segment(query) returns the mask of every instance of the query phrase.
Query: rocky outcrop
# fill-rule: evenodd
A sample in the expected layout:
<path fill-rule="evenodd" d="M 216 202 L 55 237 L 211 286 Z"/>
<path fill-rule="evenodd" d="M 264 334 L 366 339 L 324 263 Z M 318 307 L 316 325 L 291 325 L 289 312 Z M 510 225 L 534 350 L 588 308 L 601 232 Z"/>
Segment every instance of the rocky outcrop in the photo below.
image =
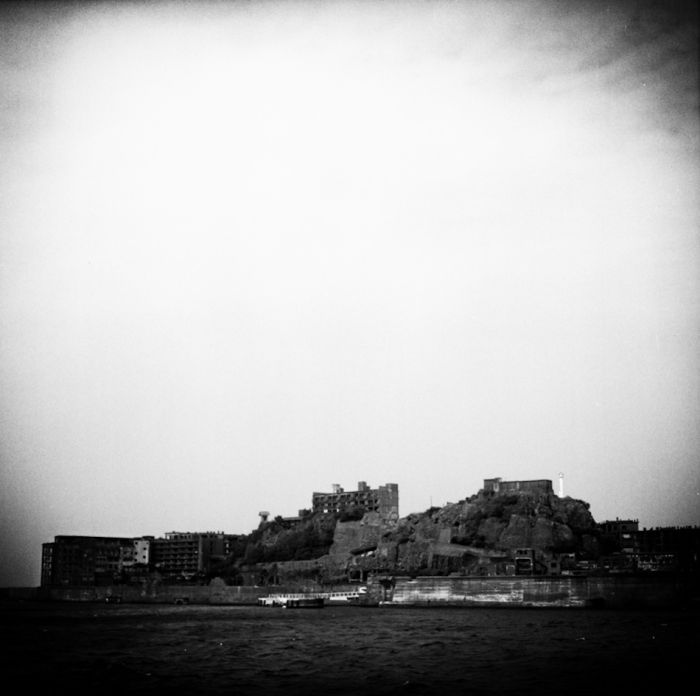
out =
<path fill-rule="evenodd" d="M 363 578 L 370 572 L 421 574 L 484 574 L 508 572 L 507 565 L 512 563 L 518 549 L 532 549 L 545 560 L 558 554 L 574 552 L 594 559 L 598 551 L 596 524 L 586 502 L 542 492 L 522 492 L 502 494 L 482 491 L 460 502 L 412 514 L 395 522 L 385 521 L 376 513 L 367 513 L 360 520 L 342 521 L 336 517 L 317 514 L 291 525 L 280 518 L 264 524 L 240 544 L 229 564 L 232 574 L 272 582 L 291 581 L 297 569 L 299 576 L 315 582 L 336 582 L 345 577 Z"/>
<path fill-rule="evenodd" d="M 561 499 L 553 494 L 522 492 L 500 495 L 482 492 L 468 499 L 404 518 L 392 527 L 385 527 L 371 561 L 362 557 L 354 559 L 354 565 L 375 569 L 381 567 L 388 572 L 460 572 L 485 571 L 486 566 L 509 563 L 518 549 L 532 549 L 542 557 L 551 557 L 560 553 L 577 552 L 592 555 L 596 553 L 596 528 L 587 503 L 569 498 Z"/>
<path fill-rule="evenodd" d="M 350 555 L 361 553 L 374 549 L 378 546 L 382 534 L 386 528 L 379 514 L 375 512 L 371 512 L 364 515 L 362 519 L 357 521 L 337 522 L 335 528 L 332 544 L 329 551 L 330 557 L 341 557 L 345 559 Z"/>

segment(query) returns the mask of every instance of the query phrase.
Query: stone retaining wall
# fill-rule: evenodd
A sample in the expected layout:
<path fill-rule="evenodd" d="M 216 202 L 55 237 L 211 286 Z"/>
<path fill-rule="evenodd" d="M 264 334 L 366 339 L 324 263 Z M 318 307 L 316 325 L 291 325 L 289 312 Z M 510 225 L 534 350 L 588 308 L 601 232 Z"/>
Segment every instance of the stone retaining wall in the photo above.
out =
<path fill-rule="evenodd" d="M 369 583 L 369 594 L 373 599 L 395 606 L 492 606 L 533 607 L 606 607 L 615 608 L 638 607 L 669 607 L 683 604 L 697 596 L 697 585 L 685 579 L 668 576 L 536 577 L 513 576 L 509 577 L 421 577 L 413 579 L 407 577 L 377 579 Z"/>
<path fill-rule="evenodd" d="M 678 576 L 619 576 L 564 577 L 533 577 L 517 576 L 495 577 L 405 577 L 377 576 L 368 580 L 365 604 L 391 606 L 533 607 L 581 608 L 585 607 L 630 608 L 659 608 L 684 606 L 700 600 L 698 579 Z M 47 599 L 61 601 L 105 602 L 109 597 L 119 598 L 123 603 L 152 603 L 173 604 L 184 600 L 189 604 L 230 605 L 256 605 L 258 598 L 270 594 L 296 593 L 304 590 L 298 586 L 228 586 L 221 580 L 214 580 L 208 585 L 188 585 L 176 586 L 160 585 L 51 588 L 23 588 L 5 591 L 2 596 L 8 599 Z M 349 584 L 324 588 L 328 591 L 357 590 L 358 586 Z"/>
<path fill-rule="evenodd" d="M 95 587 L 39 588 L 38 598 L 62 601 L 106 602 L 111 597 L 117 598 L 123 603 L 152 603 L 169 604 L 184 603 L 196 605 L 256 605 L 258 598 L 272 594 L 298 593 L 306 590 L 297 586 L 228 586 L 221 580 L 214 579 L 209 585 L 164 585 L 154 584 L 142 586 L 117 585 L 111 586 Z M 358 590 L 356 585 L 334 586 L 326 591 Z"/>

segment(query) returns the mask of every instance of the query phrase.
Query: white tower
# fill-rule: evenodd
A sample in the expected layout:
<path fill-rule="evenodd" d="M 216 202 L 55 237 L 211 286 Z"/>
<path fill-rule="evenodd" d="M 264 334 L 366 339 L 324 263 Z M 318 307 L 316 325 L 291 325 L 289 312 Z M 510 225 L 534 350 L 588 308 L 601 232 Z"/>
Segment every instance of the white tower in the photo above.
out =
<path fill-rule="evenodd" d="M 559 475 L 559 497 L 563 498 L 564 496 L 564 474 L 560 472 Z"/>

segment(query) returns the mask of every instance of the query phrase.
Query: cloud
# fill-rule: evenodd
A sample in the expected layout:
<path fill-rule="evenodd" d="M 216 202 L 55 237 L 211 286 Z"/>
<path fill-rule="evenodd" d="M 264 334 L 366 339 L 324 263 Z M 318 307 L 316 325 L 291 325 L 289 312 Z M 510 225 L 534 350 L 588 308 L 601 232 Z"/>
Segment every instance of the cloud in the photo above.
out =
<path fill-rule="evenodd" d="M 95 4 L 49 15 L 38 10 L 12 27 L 12 43 L 4 45 L 6 90 L 3 175 L 13 188 L 2 209 L 2 379 L 3 477 L 18 494 L 12 512 L 19 526 L 38 510 L 31 545 L 56 533 L 155 533 L 182 526 L 246 531 L 262 506 L 286 513 L 306 504 L 309 491 L 339 480 L 399 481 L 404 513 L 476 490 L 484 477 L 531 478 L 565 472 L 577 495 L 592 502 L 595 514 L 670 520 L 674 513 L 657 505 L 658 491 L 639 486 L 621 502 L 612 491 L 637 472 L 667 488 L 694 471 L 697 460 L 697 201 L 697 68 L 690 65 L 697 22 L 659 23 L 639 4 L 490 3 Z M 30 497 L 22 481 L 37 482 Z"/>

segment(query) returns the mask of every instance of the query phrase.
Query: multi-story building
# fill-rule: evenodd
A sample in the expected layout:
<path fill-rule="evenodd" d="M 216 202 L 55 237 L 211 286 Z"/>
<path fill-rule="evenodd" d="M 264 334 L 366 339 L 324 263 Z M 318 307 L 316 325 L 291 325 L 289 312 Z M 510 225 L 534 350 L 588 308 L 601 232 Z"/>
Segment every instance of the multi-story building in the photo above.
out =
<path fill-rule="evenodd" d="M 523 492 L 553 494 L 552 481 L 547 479 L 519 481 L 504 481 L 500 478 L 494 478 L 490 479 L 485 479 L 483 488 L 484 492 L 492 492 L 496 494 L 503 494 Z"/>
<path fill-rule="evenodd" d="M 164 538 L 154 539 L 152 557 L 155 568 L 161 573 L 171 576 L 179 576 L 186 579 L 208 571 L 212 561 L 222 559 L 228 554 L 231 542 L 237 537 L 220 532 L 173 532 L 165 533 Z"/>
<path fill-rule="evenodd" d="M 638 520 L 634 519 L 621 520 L 617 519 L 599 523 L 598 527 L 608 555 L 604 559 L 607 564 L 619 566 L 624 568 L 645 571 L 659 571 L 672 570 L 697 572 L 700 568 L 700 527 L 660 527 L 640 530 Z"/>
<path fill-rule="evenodd" d="M 639 567 L 646 565 L 649 570 L 664 569 L 670 566 L 678 570 L 698 573 L 700 569 L 700 526 L 684 526 L 682 527 L 669 527 L 645 529 L 639 531 L 636 536 L 639 550 Z"/>
<path fill-rule="evenodd" d="M 349 511 L 354 508 L 363 509 L 368 512 L 377 512 L 386 520 L 397 520 L 399 515 L 399 502 L 398 483 L 388 483 L 375 489 L 370 488 L 365 481 L 359 481 L 357 490 L 351 491 L 346 491 L 338 484 L 332 484 L 332 492 L 313 492 L 312 497 L 312 512 L 331 513 L 340 513 Z"/>
<path fill-rule="evenodd" d="M 598 527 L 604 540 L 610 541 L 614 547 L 618 547 L 621 552 L 627 554 L 633 554 L 638 550 L 637 545 L 637 536 L 639 529 L 639 523 L 638 519 L 630 519 L 622 520 L 616 517 L 616 520 L 609 520 L 599 523 Z"/>
<path fill-rule="evenodd" d="M 47 586 L 64 585 L 62 586 L 107 584 L 118 580 L 123 569 L 125 558 L 134 563 L 135 540 L 130 538 L 71 536 L 55 536 L 54 541 L 42 545 L 42 563 L 41 584 Z"/>
<path fill-rule="evenodd" d="M 152 537 L 145 537 L 141 538 L 133 538 L 131 546 L 122 546 L 122 568 L 129 568 L 139 566 L 149 566 L 150 560 Z"/>
<path fill-rule="evenodd" d="M 54 542 L 42 544 L 42 561 L 41 584 L 47 586 L 88 586 L 126 582 L 146 574 L 154 568 L 166 576 L 187 579 L 209 570 L 212 561 L 225 558 L 237 536 L 219 532 L 189 533 L 171 532 L 159 539 L 147 536 L 135 538 L 67 536 L 56 536 Z"/>

